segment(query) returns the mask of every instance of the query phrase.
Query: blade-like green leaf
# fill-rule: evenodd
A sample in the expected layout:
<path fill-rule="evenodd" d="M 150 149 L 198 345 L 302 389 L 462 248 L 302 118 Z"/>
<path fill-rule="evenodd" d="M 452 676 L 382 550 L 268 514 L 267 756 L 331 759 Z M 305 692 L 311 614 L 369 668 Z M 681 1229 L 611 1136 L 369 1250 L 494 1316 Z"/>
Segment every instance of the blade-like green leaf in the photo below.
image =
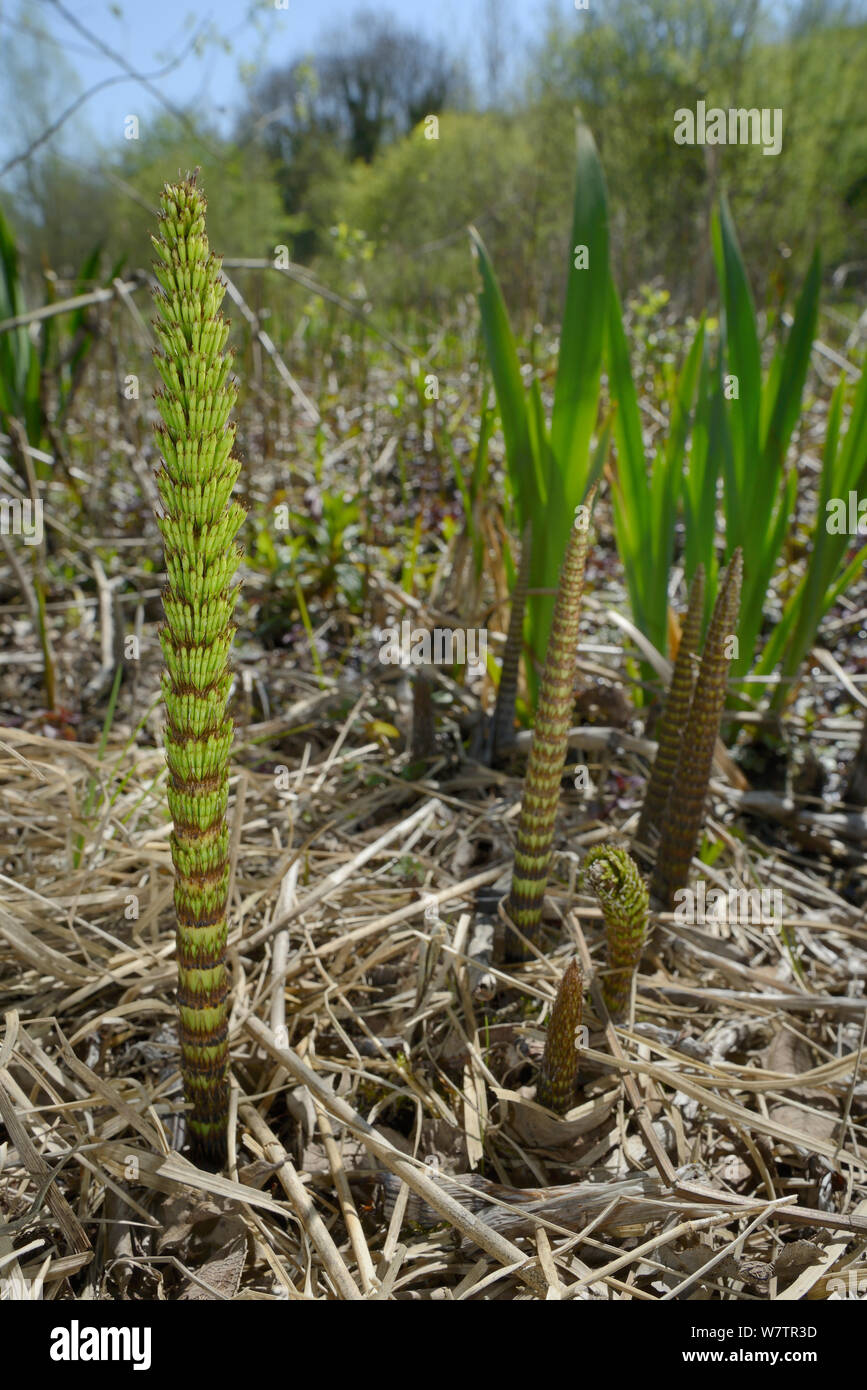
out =
<path fill-rule="evenodd" d="M 865 356 L 848 426 L 845 439 L 841 447 L 839 477 L 839 491 L 834 495 L 843 495 L 853 489 L 857 491 L 867 463 L 867 356 Z"/>
<path fill-rule="evenodd" d="M 717 484 L 726 451 L 726 425 L 723 401 L 710 360 L 710 348 L 704 339 L 691 444 L 683 482 L 683 493 L 685 520 L 685 544 L 687 579 L 691 582 L 699 564 L 705 568 L 705 596 L 704 623 L 708 620 L 715 599 L 717 567 L 715 551 Z"/>
<path fill-rule="evenodd" d="M 777 561 L 794 515 L 798 481 L 796 470 L 791 469 L 765 544 L 754 548 L 750 593 L 762 596 L 749 607 L 742 605 L 738 628 L 739 654 L 730 664 L 732 681 L 750 671 L 754 663 L 756 645 L 763 620 L 763 597 L 768 591 Z M 750 683 L 753 688 L 749 692 L 752 699 L 758 697 L 754 682 Z"/>
<path fill-rule="evenodd" d="M 723 319 L 727 375 L 736 379 L 737 397 L 730 396 L 735 405 L 729 415 L 733 446 L 734 475 L 744 510 L 748 512 L 757 480 L 761 386 L 761 359 L 754 303 L 727 201 L 723 195 L 713 229 L 715 255 L 724 309 Z M 744 537 L 727 534 L 728 548 L 742 544 Z"/>
<path fill-rule="evenodd" d="M 789 697 L 793 681 L 805 657 L 815 642 L 823 617 L 855 578 L 867 558 L 867 547 L 861 547 L 847 565 L 844 558 L 853 538 L 847 533 L 830 530 L 828 506 L 832 499 L 840 499 L 847 505 L 850 491 L 859 494 L 867 484 L 867 374 L 865 370 L 858 384 L 845 438 L 840 442 L 846 382 L 842 378 L 835 390 L 829 410 L 821 479 L 806 571 L 791 596 L 757 666 L 757 674 L 770 674 L 780 663 L 782 679 L 772 696 L 772 708 L 780 710 Z"/>
<path fill-rule="evenodd" d="M 630 555 L 637 552 L 641 530 L 642 503 L 647 487 L 647 471 L 639 407 L 631 369 L 628 344 L 624 330 L 620 300 L 612 279 L 609 290 L 609 316 L 607 342 L 607 360 L 610 397 L 616 407 L 615 436 L 617 447 L 617 471 L 623 503 L 620 509 L 620 524 L 624 535 L 628 540 Z"/>
<path fill-rule="evenodd" d="M 0 335 L 0 408 L 6 413 L 20 416 L 24 415 L 24 403 L 31 358 L 35 351 L 27 333 L 26 327 L 22 326 Z M 17 244 L 10 225 L 0 209 L 0 320 L 17 317 L 25 311 L 19 278 Z"/>
<path fill-rule="evenodd" d="M 775 392 L 769 379 L 765 393 L 773 403 L 766 435 L 763 442 L 763 462 L 762 477 L 771 476 L 772 469 L 782 467 L 793 430 L 800 414 L 802 395 L 816 331 L 821 283 L 821 267 L 819 253 L 817 249 L 814 254 L 797 304 L 792 326 L 787 339 Z"/>
<path fill-rule="evenodd" d="M 524 388 L 517 351 L 502 293 L 484 243 L 475 228 L 470 227 L 470 236 L 482 280 L 479 302 L 483 334 L 494 381 L 496 396 L 501 419 L 509 469 L 521 520 L 531 516 L 537 497 L 536 471 L 531 447 Z"/>

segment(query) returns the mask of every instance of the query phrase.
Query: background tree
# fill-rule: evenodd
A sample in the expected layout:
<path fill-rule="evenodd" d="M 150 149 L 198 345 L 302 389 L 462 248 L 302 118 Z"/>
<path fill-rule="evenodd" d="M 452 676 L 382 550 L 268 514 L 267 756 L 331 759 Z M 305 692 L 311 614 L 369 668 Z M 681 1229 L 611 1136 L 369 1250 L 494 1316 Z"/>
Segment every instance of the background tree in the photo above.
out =
<path fill-rule="evenodd" d="M 312 253 L 321 232 L 309 207 L 311 186 L 338 175 L 341 161 L 371 163 L 389 144 L 408 134 L 424 117 L 467 102 L 468 83 L 461 65 L 449 57 L 444 47 L 398 25 L 394 20 L 365 11 L 357 14 L 345 33 L 328 37 L 317 54 L 274 67 L 251 84 L 247 109 L 239 121 L 238 134 L 242 143 L 260 142 L 273 162 L 276 178 L 296 237 L 295 254 L 301 259 Z"/>

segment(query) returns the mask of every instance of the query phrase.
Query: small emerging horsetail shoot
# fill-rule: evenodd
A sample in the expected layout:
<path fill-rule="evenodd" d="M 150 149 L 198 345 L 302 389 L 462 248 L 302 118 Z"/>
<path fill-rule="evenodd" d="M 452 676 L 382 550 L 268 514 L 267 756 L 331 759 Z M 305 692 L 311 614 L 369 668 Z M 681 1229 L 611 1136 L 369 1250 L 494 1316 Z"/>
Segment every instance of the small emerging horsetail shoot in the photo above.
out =
<path fill-rule="evenodd" d="M 576 1032 L 581 1023 L 583 1007 L 583 978 L 578 962 L 573 960 L 564 972 L 553 1007 L 547 1030 L 545 1049 L 537 1087 L 537 1101 L 560 1114 L 570 1109 L 574 1096 L 579 1060 Z"/>

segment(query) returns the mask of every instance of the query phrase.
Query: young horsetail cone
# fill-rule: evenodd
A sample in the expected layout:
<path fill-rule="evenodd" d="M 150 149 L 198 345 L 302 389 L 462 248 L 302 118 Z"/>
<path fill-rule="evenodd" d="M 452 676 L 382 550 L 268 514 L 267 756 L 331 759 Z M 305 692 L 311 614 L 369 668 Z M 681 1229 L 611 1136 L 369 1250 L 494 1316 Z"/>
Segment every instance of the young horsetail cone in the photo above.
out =
<path fill-rule="evenodd" d="M 632 987 L 632 979 L 639 965 L 645 942 L 649 912 L 649 892 L 636 863 L 625 849 L 611 846 L 597 846 L 590 850 L 585 858 L 582 874 L 584 884 L 592 890 L 600 904 L 606 928 L 607 959 L 602 981 L 603 999 L 613 1021 L 621 1021 L 628 1010 Z"/>
<path fill-rule="evenodd" d="M 229 327 L 219 311 L 225 288 L 219 276 L 220 261 L 210 252 L 205 229 L 206 202 L 194 175 L 162 190 L 161 237 L 152 239 L 158 255 L 155 329 L 161 350 L 154 355 L 164 386 L 155 396 L 163 423 L 155 427 L 163 463 L 155 478 L 163 509 L 156 519 L 164 541 L 168 585 L 162 596 L 166 620 L 159 634 L 165 662 L 162 684 L 166 710 L 165 737 L 177 924 L 178 999 L 181 1064 L 194 1154 L 202 1161 L 217 1168 L 225 1163 L 228 1107 L 228 1045 L 226 945 L 226 914 L 229 873 L 229 840 L 225 817 L 233 723 L 225 714 L 231 681 L 228 659 L 234 631 L 232 616 L 238 587 L 231 584 L 242 554 L 235 538 L 246 512 L 231 496 L 241 465 L 232 455 L 236 428 L 228 422 L 238 391 L 229 374 L 232 355 L 225 350 Z"/>
<path fill-rule="evenodd" d="M 537 1086 L 536 1098 L 540 1103 L 561 1114 L 570 1108 L 574 1095 L 579 1064 L 576 1031 L 581 1023 L 583 1003 L 583 977 L 578 963 L 573 960 L 564 972 L 553 1007 L 547 1031 L 545 1049 Z"/>

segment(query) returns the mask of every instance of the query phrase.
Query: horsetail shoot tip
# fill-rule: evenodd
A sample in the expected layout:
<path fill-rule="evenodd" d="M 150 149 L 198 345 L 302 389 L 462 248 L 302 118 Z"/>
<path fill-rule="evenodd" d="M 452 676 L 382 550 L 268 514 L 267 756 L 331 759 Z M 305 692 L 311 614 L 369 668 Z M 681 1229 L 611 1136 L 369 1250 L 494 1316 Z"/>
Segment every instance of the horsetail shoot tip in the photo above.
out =
<path fill-rule="evenodd" d="M 159 317 L 154 326 L 161 349 L 154 356 L 164 387 L 155 394 L 162 421 L 155 429 L 163 462 L 155 478 L 163 509 L 156 520 L 164 541 L 168 585 L 162 596 L 166 621 L 159 634 L 165 663 L 161 684 L 166 708 L 165 738 L 177 931 L 179 1034 L 182 1072 L 194 1155 L 215 1168 L 225 1164 L 228 1109 L 228 1056 L 226 915 L 229 874 L 229 839 L 225 816 L 228 797 L 228 768 L 234 725 L 225 712 L 231 683 L 228 661 L 234 630 L 232 618 L 238 587 L 231 584 L 242 554 L 235 538 L 246 512 L 231 496 L 241 468 L 233 453 L 236 427 L 228 422 L 238 390 L 230 376 L 231 354 L 225 348 L 229 327 L 219 310 L 225 289 L 219 275 L 220 262 L 209 249 L 205 226 L 206 201 L 193 175 L 165 188 L 161 197 L 161 237 L 151 239 L 159 258 L 154 268 L 161 288 L 155 295 Z"/>
<path fill-rule="evenodd" d="M 553 1007 L 547 1031 L 544 1055 L 537 1085 L 537 1101 L 560 1114 L 569 1110 L 574 1096 L 579 1060 L 576 1032 L 581 1023 L 583 1004 L 583 977 L 577 962 L 573 960 L 564 972 Z"/>
<path fill-rule="evenodd" d="M 649 912 L 649 896 L 648 889 L 635 862 L 624 848 L 604 845 L 595 847 L 587 853 L 582 872 L 584 884 L 592 890 L 600 904 L 606 928 L 606 967 L 602 977 L 602 991 L 604 1002 L 613 1021 L 621 1021 L 628 1011 L 633 979 L 639 965 L 645 942 Z"/>

